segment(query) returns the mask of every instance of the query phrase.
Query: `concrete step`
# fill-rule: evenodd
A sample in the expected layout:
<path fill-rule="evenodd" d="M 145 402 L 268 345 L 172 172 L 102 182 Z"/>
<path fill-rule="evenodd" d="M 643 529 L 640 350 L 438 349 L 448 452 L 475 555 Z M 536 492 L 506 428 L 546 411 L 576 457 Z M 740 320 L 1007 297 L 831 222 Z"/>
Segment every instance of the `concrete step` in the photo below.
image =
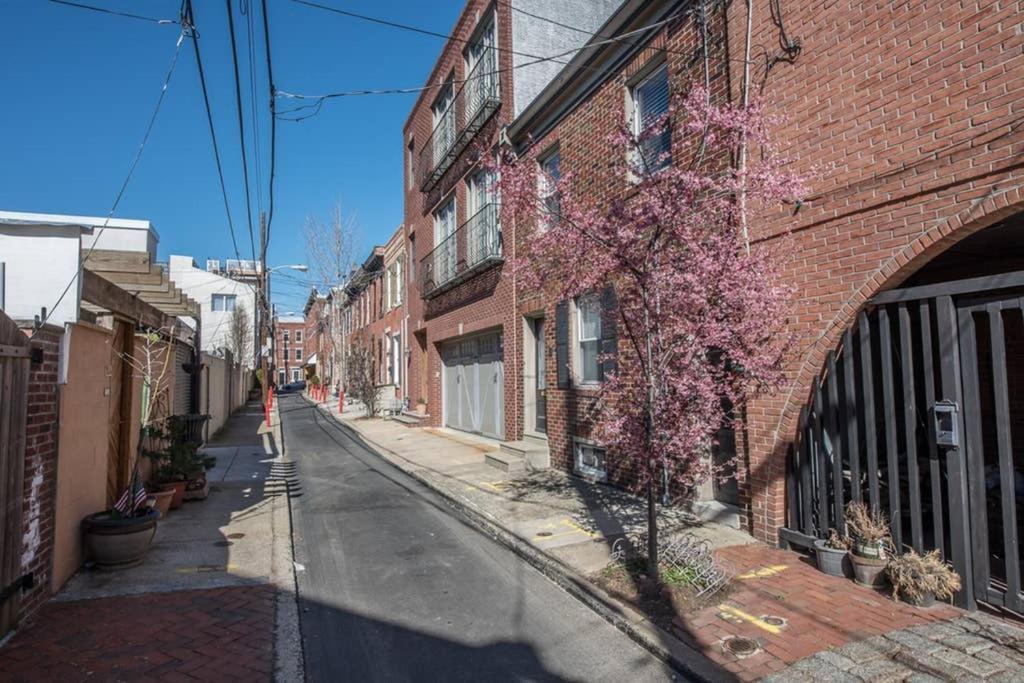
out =
<path fill-rule="evenodd" d="M 529 437 L 519 441 L 501 443 L 501 451 L 509 455 L 524 460 L 530 469 L 544 469 L 550 466 L 550 458 L 549 449 L 546 441 Z"/>
<path fill-rule="evenodd" d="M 406 426 L 413 427 L 420 426 L 422 417 L 426 417 L 415 413 L 403 412 L 390 417 L 390 419 Z"/>
<path fill-rule="evenodd" d="M 504 451 L 504 445 L 499 451 L 493 451 L 485 453 L 485 460 L 486 464 L 505 473 L 512 474 L 519 474 L 527 471 L 527 462 L 524 456 Z"/>

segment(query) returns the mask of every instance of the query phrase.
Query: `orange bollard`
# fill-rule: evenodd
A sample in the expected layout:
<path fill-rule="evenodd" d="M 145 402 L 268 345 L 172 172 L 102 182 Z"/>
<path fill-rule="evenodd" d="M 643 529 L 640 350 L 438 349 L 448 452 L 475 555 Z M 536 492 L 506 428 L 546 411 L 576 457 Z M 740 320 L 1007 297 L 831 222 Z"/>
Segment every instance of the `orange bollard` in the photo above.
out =
<path fill-rule="evenodd" d="M 340 392 L 339 395 L 339 414 L 343 414 L 344 396 L 344 392 Z"/>

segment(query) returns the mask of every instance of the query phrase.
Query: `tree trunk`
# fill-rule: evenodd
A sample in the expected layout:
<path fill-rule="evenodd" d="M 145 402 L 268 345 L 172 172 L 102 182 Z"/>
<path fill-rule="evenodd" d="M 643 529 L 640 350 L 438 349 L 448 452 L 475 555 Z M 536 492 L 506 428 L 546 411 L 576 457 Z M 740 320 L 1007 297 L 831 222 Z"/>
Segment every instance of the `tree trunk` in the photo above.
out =
<path fill-rule="evenodd" d="M 656 484 L 653 475 L 647 486 L 648 548 L 648 576 L 656 585 L 660 582 L 659 569 L 658 565 L 659 561 L 659 557 L 657 529 Z"/>

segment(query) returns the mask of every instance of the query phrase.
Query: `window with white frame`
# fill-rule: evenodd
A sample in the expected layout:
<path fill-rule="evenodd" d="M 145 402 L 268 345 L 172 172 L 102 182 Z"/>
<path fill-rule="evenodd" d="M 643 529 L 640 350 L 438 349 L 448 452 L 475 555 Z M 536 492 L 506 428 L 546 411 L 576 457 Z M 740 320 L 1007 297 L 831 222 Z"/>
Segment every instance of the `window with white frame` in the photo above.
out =
<path fill-rule="evenodd" d="M 295 360 L 302 360 L 302 349 L 297 347 L 294 351 L 294 356 Z"/>
<path fill-rule="evenodd" d="M 415 147 L 414 138 L 410 138 L 407 147 L 407 186 L 410 190 L 414 188 L 415 182 L 415 169 L 414 158 Z"/>
<path fill-rule="evenodd" d="M 212 311 L 233 311 L 236 309 L 237 297 L 233 294 L 212 294 Z"/>
<path fill-rule="evenodd" d="M 296 330 L 295 335 L 295 342 L 299 344 L 302 340 L 302 331 L 300 330 Z"/>
<path fill-rule="evenodd" d="M 576 360 L 575 367 L 578 380 L 583 384 L 600 382 L 600 364 L 598 358 L 601 336 L 601 314 L 602 310 L 600 298 L 595 294 L 589 294 L 577 298 L 575 304 Z"/>
<path fill-rule="evenodd" d="M 559 222 L 561 210 L 561 194 L 558 189 L 557 184 L 560 179 L 560 152 L 557 147 L 540 158 L 539 191 L 543 213 L 540 223 L 541 230 L 555 225 Z"/>
<path fill-rule="evenodd" d="M 638 150 L 642 157 L 636 160 L 638 166 L 649 172 L 659 170 L 671 164 L 671 131 L 667 121 L 662 119 L 669 112 L 670 94 L 667 65 L 663 64 L 631 87 L 631 126 L 632 132 L 639 142 Z"/>
<path fill-rule="evenodd" d="M 286 341 L 285 342 L 289 341 L 290 333 L 289 329 L 284 329 L 282 333 L 283 335 L 283 341 Z"/>
<path fill-rule="evenodd" d="M 471 123 L 487 102 L 498 98 L 498 81 L 494 22 L 493 15 L 487 18 L 466 52 L 466 63 L 467 81 L 465 86 L 467 98 L 466 103 L 466 123 Z"/>
<path fill-rule="evenodd" d="M 298 368 L 292 368 L 292 381 L 297 382 L 301 380 L 301 370 Z"/>
<path fill-rule="evenodd" d="M 434 214 L 435 231 L 434 254 L 434 282 L 439 285 L 448 281 L 455 275 L 457 259 L 457 247 L 456 240 L 450 238 L 456 231 L 456 207 L 455 198 L 453 197 Z"/>
<path fill-rule="evenodd" d="M 434 128 L 432 136 L 433 152 L 433 166 L 439 165 L 454 143 L 455 135 L 455 126 L 454 88 L 450 79 L 442 88 L 432 108 L 433 114 Z"/>
<path fill-rule="evenodd" d="M 605 464 L 605 450 L 591 442 L 576 438 L 574 442 L 574 470 L 576 474 L 602 481 L 607 481 L 607 472 Z"/>

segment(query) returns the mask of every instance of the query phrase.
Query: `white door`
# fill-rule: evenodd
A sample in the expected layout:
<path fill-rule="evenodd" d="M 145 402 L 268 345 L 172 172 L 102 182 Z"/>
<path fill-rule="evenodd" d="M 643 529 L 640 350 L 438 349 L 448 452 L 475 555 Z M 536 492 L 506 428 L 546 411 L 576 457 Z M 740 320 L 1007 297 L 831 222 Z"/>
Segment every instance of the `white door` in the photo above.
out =
<path fill-rule="evenodd" d="M 503 367 L 501 332 L 492 332 L 447 343 L 442 350 L 444 369 L 444 424 L 448 427 L 500 439 L 504 438 Z"/>

